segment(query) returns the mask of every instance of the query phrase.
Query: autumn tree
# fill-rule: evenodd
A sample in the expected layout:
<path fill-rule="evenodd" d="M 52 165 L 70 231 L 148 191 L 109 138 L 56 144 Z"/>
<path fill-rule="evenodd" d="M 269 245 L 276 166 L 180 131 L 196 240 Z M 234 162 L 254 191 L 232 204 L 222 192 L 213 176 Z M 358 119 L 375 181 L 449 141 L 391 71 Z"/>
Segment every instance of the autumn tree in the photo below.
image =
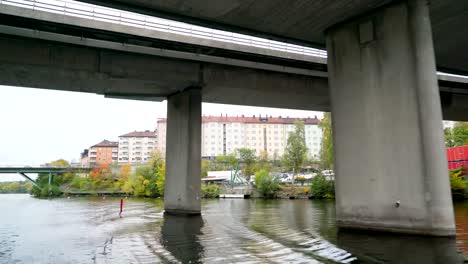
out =
<path fill-rule="evenodd" d="M 131 173 L 131 165 L 129 164 L 125 164 L 121 166 L 120 171 L 120 175 L 121 177 L 125 177 L 125 178 L 129 176 Z"/>

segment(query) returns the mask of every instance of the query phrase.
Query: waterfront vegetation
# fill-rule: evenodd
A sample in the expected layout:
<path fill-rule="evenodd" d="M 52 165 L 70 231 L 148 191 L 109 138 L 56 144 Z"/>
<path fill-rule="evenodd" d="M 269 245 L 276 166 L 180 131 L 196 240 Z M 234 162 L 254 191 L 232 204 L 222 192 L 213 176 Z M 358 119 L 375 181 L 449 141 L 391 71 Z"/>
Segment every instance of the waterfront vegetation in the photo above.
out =
<path fill-rule="evenodd" d="M 78 173 L 77 174 L 67 173 L 54 177 L 50 186 L 48 183 L 49 174 L 39 174 L 37 182 L 43 188 L 33 187 L 31 193 L 36 196 L 53 196 L 70 193 L 73 194 L 120 194 L 141 197 L 161 197 L 164 195 L 165 175 L 165 163 L 160 154 L 155 151 L 147 164 L 136 168 L 132 173 L 131 165 L 122 165 L 118 171 L 116 166 L 102 165 L 94 169 L 90 172 L 88 176 Z"/>
<path fill-rule="evenodd" d="M 280 188 L 279 182 L 277 178 L 272 177 L 269 172 L 265 169 L 261 170 L 255 174 L 254 182 L 257 189 L 263 196 L 263 197 L 270 198 L 274 197 Z"/>
<path fill-rule="evenodd" d="M 202 185 L 201 191 L 202 193 L 202 197 L 205 198 L 217 198 L 219 197 L 220 191 L 219 185 L 213 184 L 204 184 L 206 185 Z"/>
<path fill-rule="evenodd" d="M 20 182 L 0 182 L 0 194 L 9 193 L 29 193 L 29 192 L 32 187 L 32 182 L 22 181 Z"/>
<path fill-rule="evenodd" d="M 310 187 L 310 193 L 312 197 L 319 199 L 334 199 L 335 194 L 334 181 L 328 179 L 324 176 L 320 174 L 319 174 L 313 178 Z"/>
<path fill-rule="evenodd" d="M 458 168 L 453 170 L 450 170 L 450 182 L 453 200 L 459 200 L 468 199 L 468 181 L 463 178 L 464 175 L 468 175 L 468 168 L 464 167 L 463 167 Z"/>

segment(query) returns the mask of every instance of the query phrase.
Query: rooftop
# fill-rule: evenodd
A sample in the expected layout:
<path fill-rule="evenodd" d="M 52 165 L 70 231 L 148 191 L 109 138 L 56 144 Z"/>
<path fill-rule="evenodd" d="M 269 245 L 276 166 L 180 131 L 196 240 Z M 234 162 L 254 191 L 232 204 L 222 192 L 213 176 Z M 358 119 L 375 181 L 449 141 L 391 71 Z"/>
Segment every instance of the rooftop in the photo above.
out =
<path fill-rule="evenodd" d="M 247 117 L 243 115 L 239 116 L 230 116 L 221 114 L 220 116 L 202 116 L 202 122 L 205 123 L 215 122 L 220 123 L 259 123 L 282 124 L 292 124 L 296 121 L 302 121 L 306 124 L 317 124 L 321 121 L 316 117 L 318 116 L 303 118 L 295 118 L 287 116 L 288 117 L 277 116 L 279 117 L 267 116 L 255 116 Z M 167 118 L 158 119 L 158 122 L 167 122 Z"/>
<path fill-rule="evenodd" d="M 118 142 L 117 142 L 106 140 L 105 139 L 99 143 L 96 144 L 90 147 L 118 147 Z"/>
<path fill-rule="evenodd" d="M 146 130 L 144 131 L 136 131 L 121 135 L 118 137 L 156 137 L 156 133 L 154 132 L 148 131 L 150 130 Z"/>

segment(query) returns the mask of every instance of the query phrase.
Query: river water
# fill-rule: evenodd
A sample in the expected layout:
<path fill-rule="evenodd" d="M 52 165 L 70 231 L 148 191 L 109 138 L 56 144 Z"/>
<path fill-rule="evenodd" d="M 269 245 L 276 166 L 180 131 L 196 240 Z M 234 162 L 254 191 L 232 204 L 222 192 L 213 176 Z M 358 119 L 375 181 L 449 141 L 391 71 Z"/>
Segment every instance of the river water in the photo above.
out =
<path fill-rule="evenodd" d="M 458 235 L 456 239 L 435 238 L 355 232 L 337 232 L 335 224 L 335 212 L 334 203 L 329 201 L 289 200 L 203 200 L 203 216 L 187 218 L 163 215 L 163 201 L 156 199 L 125 199 L 123 218 L 118 218 L 119 198 L 62 198 L 49 200 L 32 198 L 28 195 L 0 195 L 0 263 L 178 263 L 367 263 L 464 263 L 468 263 L 468 202 L 456 204 L 455 209 Z"/>

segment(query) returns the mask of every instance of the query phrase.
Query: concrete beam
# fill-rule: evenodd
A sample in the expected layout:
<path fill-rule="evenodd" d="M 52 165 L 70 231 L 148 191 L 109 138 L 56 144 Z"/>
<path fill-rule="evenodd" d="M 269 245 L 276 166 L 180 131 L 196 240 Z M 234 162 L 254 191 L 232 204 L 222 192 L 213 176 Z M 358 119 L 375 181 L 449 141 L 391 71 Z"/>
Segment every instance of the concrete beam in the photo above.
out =
<path fill-rule="evenodd" d="M 163 99 L 190 86 L 204 86 L 203 102 L 251 105 L 303 109 L 310 109 L 313 104 L 316 111 L 328 111 L 328 84 L 326 78 L 297 74 L 292 74 L 226 65 L 144 55 L 133 53 L 32 39 L 7 36 L 0 36 L 0 85 L 6 85 L 105 94 L 115 97 L 158 97 Z M 288 100 L 284 100 L 284 93 L 288 93 Z"/>
<path fill-rule="evenodd" d="M 168 97 L 167 110 L 167 125 L 166 148 L 166 173 L 164 202 L 165 212 L 175 214 L 200 214 L 201 210 L 201 107 L 201 90 L 198 88 L 190 88 L 182 92 Z"/>
<path fill-rule="evenodd" d="M 329 75 L 332 107 L 335 154 L 337 213 L 337 222 L 340 227 L 370 229 L 441 236 L 452 236 L 455 232 L 453 211 L 443 137 L 441 108 L 437 82 L 428 6 L 426 0 L 407 0 L 391 5 L 365 17 L 352 20 L 332 28 L 327 33 Z"/>

